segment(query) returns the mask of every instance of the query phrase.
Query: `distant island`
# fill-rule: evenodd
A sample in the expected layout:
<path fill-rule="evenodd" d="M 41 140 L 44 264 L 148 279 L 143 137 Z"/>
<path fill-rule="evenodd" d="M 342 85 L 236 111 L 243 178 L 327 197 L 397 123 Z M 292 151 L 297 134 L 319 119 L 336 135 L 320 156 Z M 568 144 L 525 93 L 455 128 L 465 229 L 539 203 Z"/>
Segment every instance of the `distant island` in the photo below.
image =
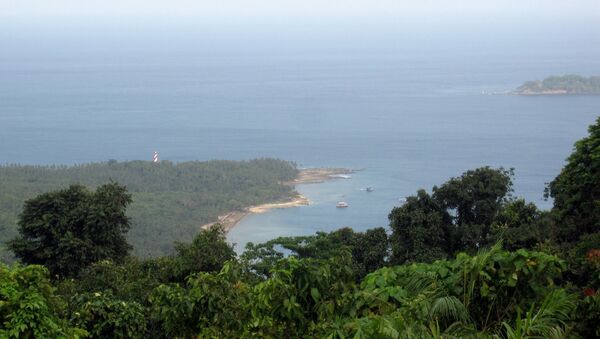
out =
<path fill-rule="evenodd" d="M 585 77 L 577 75 L 568 75 L 558 76 L 554 75 L 548 77 L 543 80 L 528 81 L 510 93 L 517 95 L 600 95 L 600 76 Z"/>

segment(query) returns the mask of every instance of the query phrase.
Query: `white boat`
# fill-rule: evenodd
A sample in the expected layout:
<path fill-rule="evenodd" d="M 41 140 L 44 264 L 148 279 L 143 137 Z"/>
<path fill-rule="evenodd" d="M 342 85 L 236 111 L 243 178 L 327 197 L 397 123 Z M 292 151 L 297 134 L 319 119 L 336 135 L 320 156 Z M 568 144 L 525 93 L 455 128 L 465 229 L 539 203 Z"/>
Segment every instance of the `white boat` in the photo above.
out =
<path fill-rule="evenodd" d="M 337 208 L 347 208 L 349 206 L 348 203 L 341 201 L 342 202 L 338 202 L 336 205 Z"/>

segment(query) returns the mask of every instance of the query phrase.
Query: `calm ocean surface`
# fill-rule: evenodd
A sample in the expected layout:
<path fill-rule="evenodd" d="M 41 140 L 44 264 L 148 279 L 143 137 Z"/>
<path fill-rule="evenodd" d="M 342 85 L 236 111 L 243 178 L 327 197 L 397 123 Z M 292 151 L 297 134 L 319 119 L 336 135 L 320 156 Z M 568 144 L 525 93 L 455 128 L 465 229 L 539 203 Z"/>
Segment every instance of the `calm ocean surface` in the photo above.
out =
<path fill-rule="evenodd" d="M 303 185 L 296 188 L 313 202 L 310 206 L 275 211 L 247 217 L 228 235 L 230 240 L 241 245 L 249 241 L 259 242 L 283 235 L 300 235 L 350 226 L 358 230 L 387 225 L 387 215 L 399 198 L 413 194 L 419 187 L 427 189 L 467 170 L 485 165 L 516 168 L 515 194 L 546 208 L 552 204 L 542 200 L 544 185 L 558 173 L 576 140 L 586 135 L 586 129 L 600 114 L 600 96 L 536 97 L 482 95 L 481 91 L 500 91 L 514 88 L 524 81 L 558 73 L 600 74 L 600 56 L 573 63 L 571 53 L 544 53 L 511 57 L 507 54 L 473 60 L 469 56 L 439 57 L 396 54 L 368 55 L 313 55 L 266 57 L 254 56 L 205 57 L 200 54 L 137 59 L 118 56 L 69 56 L 50 58 L 5 56 L 0 62 L 0 163 L 47 164 L 68 164 L 109 160 L 150 159 L 154 150 L 160 151 L 161 158 L 174 161 L 274 157 L 295 161 L 304 167 L 330 166 L 363 169 L 348 180 L 339 180 L 317 185 Z M 345 200 L 351 207 L 336 210 L 335 202 Z M 368 193 L 362 189 L 371 185 L 376 191 Z"/>

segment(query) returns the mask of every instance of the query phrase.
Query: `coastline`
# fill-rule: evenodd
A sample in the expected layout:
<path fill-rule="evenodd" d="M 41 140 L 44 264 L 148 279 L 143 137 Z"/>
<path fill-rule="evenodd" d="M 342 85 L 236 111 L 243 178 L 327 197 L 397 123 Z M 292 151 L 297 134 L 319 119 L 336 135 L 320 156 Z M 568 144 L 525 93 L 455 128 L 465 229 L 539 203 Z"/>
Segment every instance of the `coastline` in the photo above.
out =
<path fill-rule="evenodd" d="M 519 90 L 515 90 L 511 91 L 491 92 L 482 91 L 481 95 L 503 95 L 522 96 L 526 97 L 541 96 L 595 96 L 600 95 L 600 93 L 592 92 L 584 92 L 580 93 L 574 92 L 570 92 L 566 90 L 551 90 L 541 91 Z"/>
<path fill-rule="evenodd" d="M 222 224 L 226 233 L 235 227 L 242 219 L 251 214 L 258 214 L 265 213 L 274 209 L 289 208 L 310 205 L 310 200 L 295 191 L 292 197 L 285 200 L 246 207 L 246 208 L 240 211 L 232 211 L 224 215 L 218 217 L 217 221 L 212 222 L 202 225 L 200 229 L 207 229 L 216 224 Z M 282 184 L 294 187 L 299 184 L 315 184 L 322 183 L 326 181 L 340 179 L 340 175 L 346 175 L 354 172 L 344 168 L 308 168 L 301 169 L 296 179 Z"/>
<path fill-rule="evenodd" d="M 337 179 L 341 178 L 340 175 L 345 175 L 350 174 L 354 172 L 354 170 L 347 169 L 343 168 L 308 168 L 304 169 L 301 169 L 297 178 L 292 181 L 284 183 L 285 184 L 293 186 L 297 184 L 312 184 L 321 183 L 330 180 Z"/>

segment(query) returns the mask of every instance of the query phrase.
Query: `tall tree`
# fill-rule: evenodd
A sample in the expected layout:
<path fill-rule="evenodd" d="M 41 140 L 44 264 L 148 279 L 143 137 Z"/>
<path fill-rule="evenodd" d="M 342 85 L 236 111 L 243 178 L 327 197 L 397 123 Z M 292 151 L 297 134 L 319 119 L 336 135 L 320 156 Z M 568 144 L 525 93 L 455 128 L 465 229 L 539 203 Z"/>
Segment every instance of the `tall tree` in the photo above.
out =
<path fill-rule="evenodd" d="M 600 231 L 600 117 L 588 128 L 589 136 L 580 140 L 575 143 L 574 150 L 567 160 L 567 163 L 560 173 L 547 187 L 546 196 L 554 197 L 554 204 L 553 211 L 556 217 L 558 226 L 562 229 L 559 234 L 563 240 L 573 241 L 583 234 L 592 233 Z"/>
<path fill-rule="evenodd" d="M 496 169 L 483 167 L 465 172 L 459 177 L 452 178 L 439 187 L 434 186 L 432 196 L 423 190 L 418 191 L 416 196 L 409 197 L 404 205 L 393 209 L 389 216 L 390 224 L 393 233 L 390 239 L 394 262 L 401 263 L 408 261 L 432 261 L 463 250 L 474 251 L 490 242 L 490 227 L 512 193 L 512 170 Z"/>
<path fill-rule="evenodd" d="M 125 210 L 132 200 L 125 187 L 114 182 L 98 187 L 95 192 L 80 185 L 73 185 L 66 189 L 45 193 L 25 202 L 24 208 L 18 223 L 20 235 L 8 243 L 10 248 L 23 262 L 30 264 L 40 264 L 46 266 L 53 276 L 66 277 L 74 276 L 83 268 L 101 259 L 110 259 L 119 262 L 126 256 L 131 247 L 127 242 L 125 236 L 131 225 Z"/>
<path fill-rule="evenodd" d="M 452 178 L 439 187 L 433 186 L 433 198 L 453 216 L 453 226 L 450 241 L 450 253 L 463 250 L 474 251 L 490 242 L 490 226 L 506 201 L 512 191 L 512 182 L 513 170 L 506 170 L 502 168 L 494 169 L 486 166 L 465 172 L 459 177 Z"/>
<path fill-rule="evenodd" d="M 207 229 L 204 229 L 194 237 L 191 243 L 183 243 L 179 242 L 175 244 L 176 255 L 174 259 L 175 266 L 171 280 L 183 282 L 187 276 L 193 273 L 204 272 L 219 272 L 227 260 L 231 260 L 235 258 L 235 252 L 232 245 L 227 242 L 225 230 L 221 224 L 216 224 Z"/>
<path fill-rule="evenodd" d="M 389 255 L 389 242 L 387 234 L 384 228 L 378 227 L 379 228 L 370 229 L 362 233 L 357 233 L 357 240 L 352 253 L 355 265 L 359 265 L 362 270 L 359 275 L 359 278 L 384 266 Z"/>
<path fill-rule="evenodd" d="M 433 194 L 434 198 L 447 208 L 455 210 L 455 224 L 460 226 L 472 224 L 483 225 L 487 225 L 491 224 L 501 207 L 504 200 L 512 191 L 512 182 L 513 170 L 506 170 L 502 168 L 494 169 L 486 166 L 465 172 L 459 177 L 452 178 L 441 186 L 433 188 Z"/>
<path fill-rule="evenodd" d="M 531 203 L 527 203 L 523 198 L 507 201 L 502 207 L 495 219 L 491 229 L 491 237 L 494 242 L 503 239 L 503 244 L 505 249 L 514 250 L 521 248 L 532 248 L 534 245 L 550 236 L 545 230 L 546 214 L 540 212 L 535 204 Z"/>
<path fill-rule="evenodd" d="M 432 261 L 436 259 L 445 258 L 447 249 L 448 228 L 451 224 L 451 220 L 450 216 L 442 206 L 436 201 L 424 190 L 419 190 L 416 196 L 408 197 L 406 203 L 399 207 L 394 208 L 389 215 L 390 225 L 393 232 L 390 238 L 390 242 L 392 247 L 393 262 L 398 263 L 421 261 Z"/>

